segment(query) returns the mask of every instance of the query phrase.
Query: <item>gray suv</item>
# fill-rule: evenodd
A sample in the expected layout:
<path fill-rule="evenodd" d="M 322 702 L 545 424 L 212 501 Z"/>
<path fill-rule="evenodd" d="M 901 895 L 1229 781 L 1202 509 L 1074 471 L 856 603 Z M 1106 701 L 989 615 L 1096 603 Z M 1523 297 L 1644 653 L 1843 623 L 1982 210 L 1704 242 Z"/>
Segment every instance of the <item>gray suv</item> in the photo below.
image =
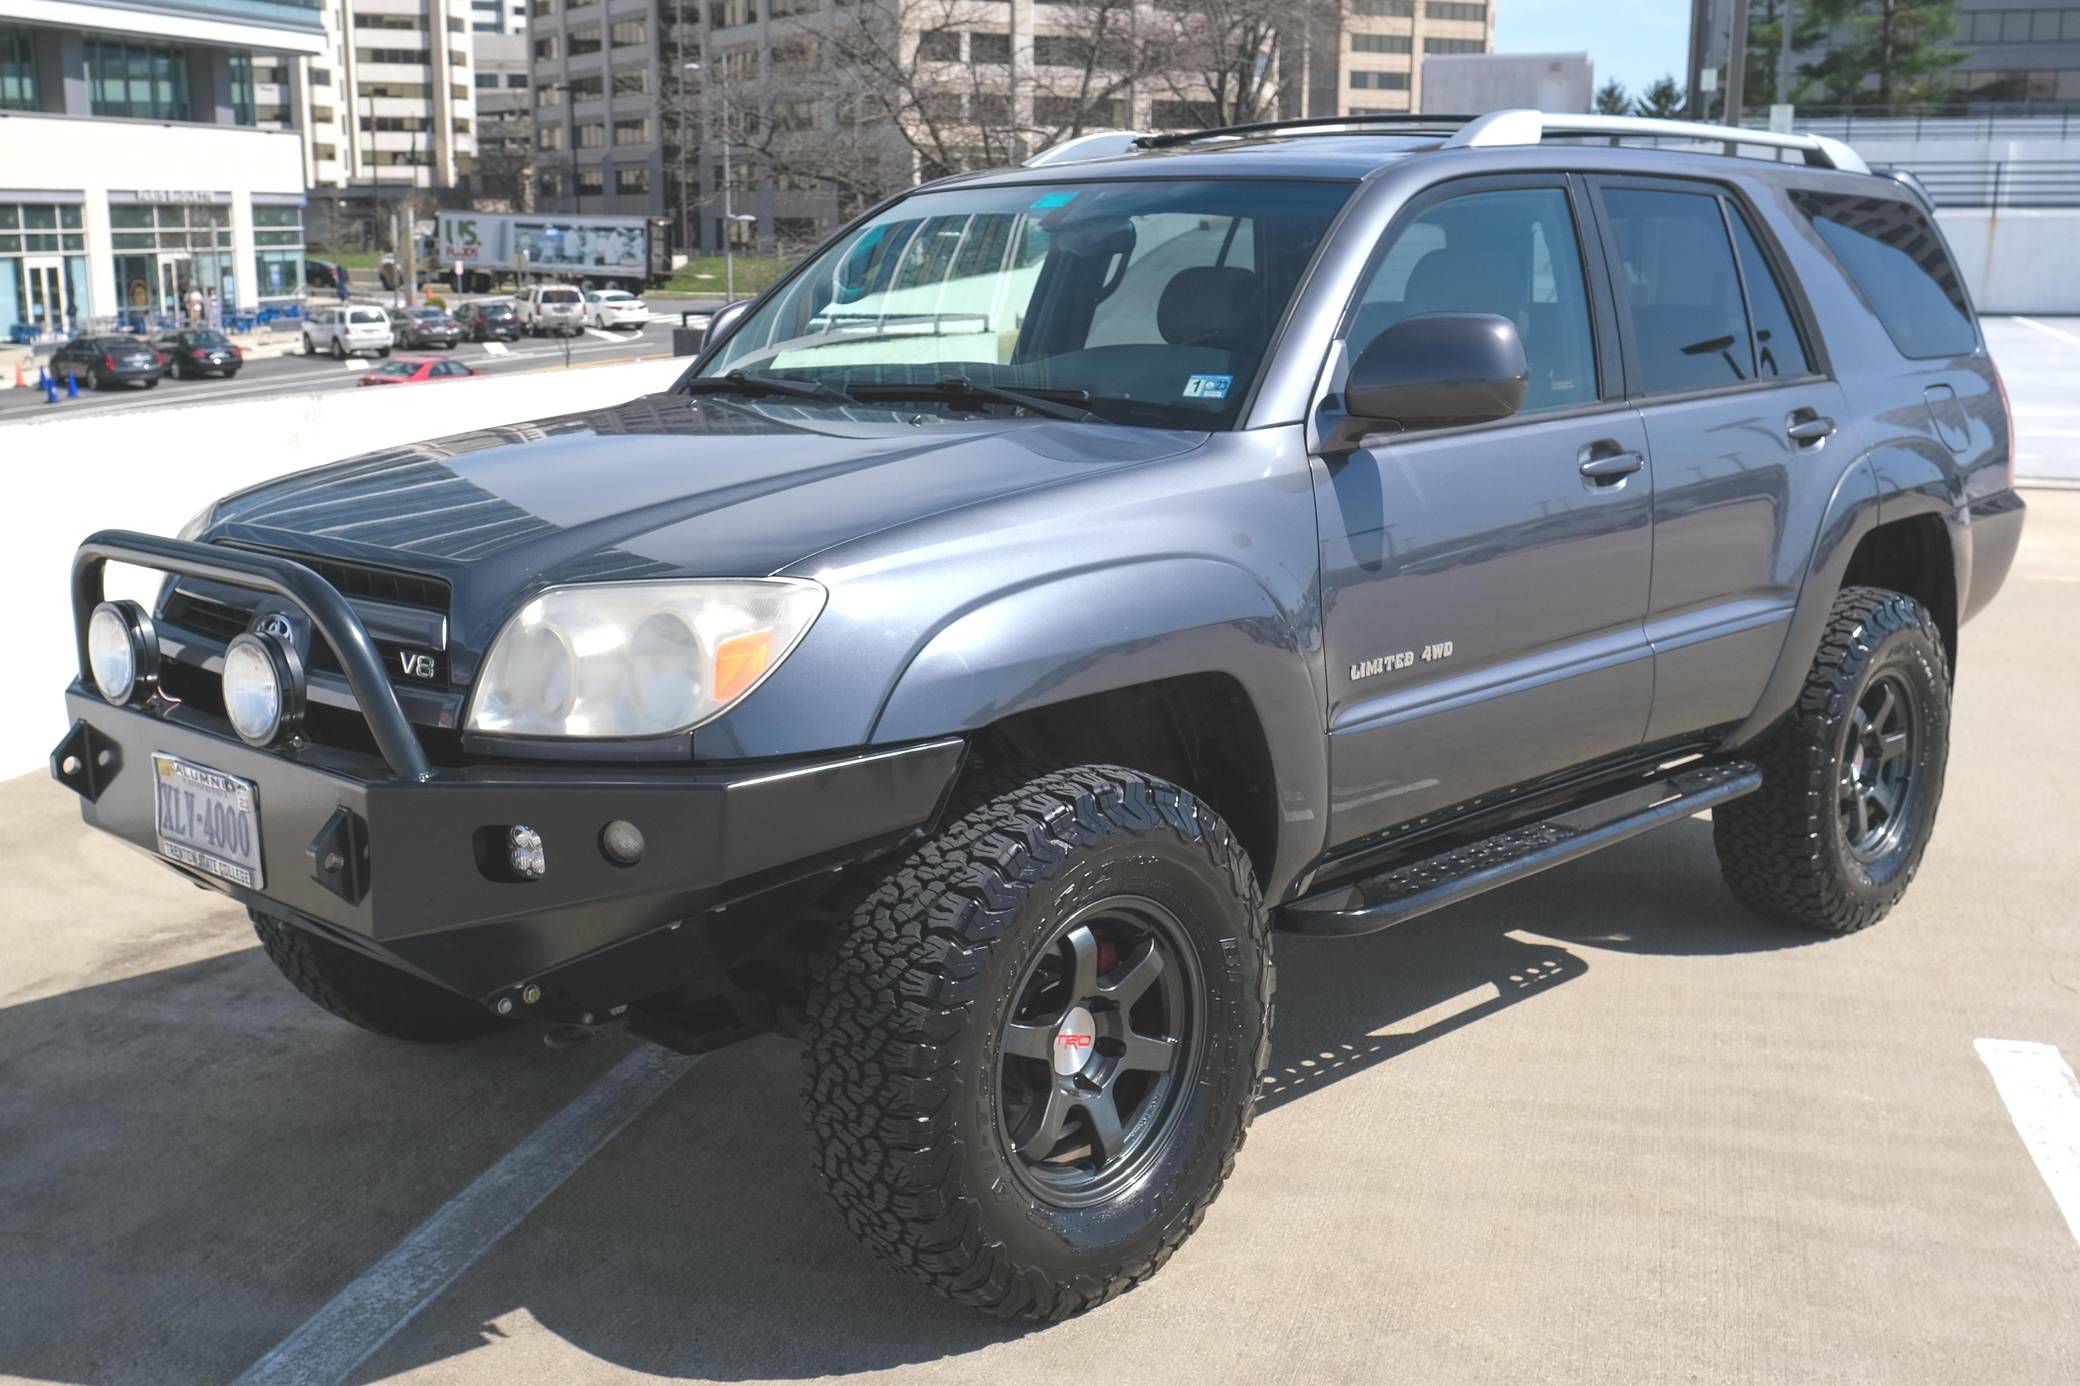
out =
<path fill-rule="evenodd" d="M 1014 169 L 939 180 L 861 216 L 755 303 L 721 314 L 709 346 L 674 389 L 616 407 L 400 448 L 262 484 L 213 504 L 175 540 L 104 531 L 81 546 L 73 575 L 80 668 L 53 768 L 89 821 L 247 907 L 270 956 L 312 1001 L 380 1035 L 450 1041 L 534 1019 L 559 1044 L 621 1028 L 693 1052 L 773 1029 L 807 1037 L 806 1113 L 820 1168 L 845 1222 L 885 1259 L 970 1305 L 1045 1320 L 1100 1303 L 1152 1274 L 1200 1221 L 1241 1147 L 1268 1047 L 1275 930 L 1349 936 L 1387 927 L 1707 808 L 1729 890 L 1782 925 L 1845 933 L 1877 922 L 1904 893 L 1930 840 L 1943 785 L 1961 628 L 2001 587 L 2022 530 L 2003 389 L 1924 196 L 1830 140 L 1674 124 L 1505 112 L 1472 121 L 1372 118 L 1076 142 Z M 169 574 L 153 607 L 103 599 L 111 559 Z"/>

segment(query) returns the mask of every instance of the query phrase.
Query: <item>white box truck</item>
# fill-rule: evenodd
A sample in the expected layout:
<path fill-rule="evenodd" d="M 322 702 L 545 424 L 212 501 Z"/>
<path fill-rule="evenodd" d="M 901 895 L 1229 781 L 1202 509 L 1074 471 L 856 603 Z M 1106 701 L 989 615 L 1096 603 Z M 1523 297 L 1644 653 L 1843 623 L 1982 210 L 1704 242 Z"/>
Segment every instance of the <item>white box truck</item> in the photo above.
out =
<path fill-rule="evenodd" d="M 498 278 L 510 276 L 524 282 L 553 280 L 597 287 L 641 288 L 670 277 L 668 223 L 643 217 L 561 214 L 517 214 L 440 211 L 431 250 L 441 280 L 466 291 L 489 292 Z"/>

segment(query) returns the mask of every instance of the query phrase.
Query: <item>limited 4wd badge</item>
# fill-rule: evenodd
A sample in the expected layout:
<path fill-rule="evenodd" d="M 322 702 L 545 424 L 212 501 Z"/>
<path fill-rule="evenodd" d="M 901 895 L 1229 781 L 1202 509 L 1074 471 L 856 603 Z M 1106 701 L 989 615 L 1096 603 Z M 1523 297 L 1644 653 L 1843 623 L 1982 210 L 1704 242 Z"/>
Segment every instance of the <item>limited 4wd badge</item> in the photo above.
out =
<path fill-rule="evenodd" d="M 1454 651 L 1453 641 L 1427 643 L 1420 652 L 1409 650 L 1374 657 L 1352 664 L 1349 676 L 1354 683 L 1388 672 L 1400 671 L 1411 667 L 1417 662 L 1437 662 L 1451 657 Z"/>

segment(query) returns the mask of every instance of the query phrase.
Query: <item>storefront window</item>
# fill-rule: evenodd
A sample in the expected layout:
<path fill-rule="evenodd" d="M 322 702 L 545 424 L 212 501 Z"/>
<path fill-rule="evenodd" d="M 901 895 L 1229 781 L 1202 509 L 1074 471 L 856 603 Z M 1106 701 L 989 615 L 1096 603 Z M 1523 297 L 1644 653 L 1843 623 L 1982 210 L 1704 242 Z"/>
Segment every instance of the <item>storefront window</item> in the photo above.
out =
<path fill-rule="evenodd" d="M 190 291 L 203 294 L 205 314 L 209 292 L 216 291 L 220 313 L 236 304 L 235 267 L 228 205 L 213 203 L 164 204 L 112 202 L 110 207 L 116 284 L 122 320 L 133 328 L 167 327 L 188 318 Z"/>
<path fill-rule="evenodd" d="M 0 202 L 0 341 L 32 339 L 37 334 L 67 335 L 93 314 L 86 265 L 82 209 L 78 204 Z"/>

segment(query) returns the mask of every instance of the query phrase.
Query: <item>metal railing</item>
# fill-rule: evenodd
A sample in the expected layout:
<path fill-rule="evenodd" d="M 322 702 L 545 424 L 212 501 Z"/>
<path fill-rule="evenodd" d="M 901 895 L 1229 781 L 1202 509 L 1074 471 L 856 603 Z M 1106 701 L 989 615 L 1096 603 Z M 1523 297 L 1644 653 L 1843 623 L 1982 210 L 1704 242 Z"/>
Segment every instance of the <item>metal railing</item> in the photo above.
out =
<path fill-rule="evenodd" d="M 2017 103 L 1994 112 L 1966 113 L 1956 109 L 1935 108 L 1924 111 L 1858 111 L 1853 108 L 1797 107 L 1793 115 L 1796 130 L 1848 140 L 2013 139 L 2055 139 L 2080 138 L 2080 106 L 2066 103 Z M 1766 129 L 1769 121 L 1765 113 L 1745 117 L 1744 128 Z"/>
<path fill-rule="evenodd" d="M 1911 161 L 1898 164 L 1920 180 L 1938 207 L 1973 208 L 2057 208 L 2080 207 L 2080 160 L 1970 161 Z"/>

